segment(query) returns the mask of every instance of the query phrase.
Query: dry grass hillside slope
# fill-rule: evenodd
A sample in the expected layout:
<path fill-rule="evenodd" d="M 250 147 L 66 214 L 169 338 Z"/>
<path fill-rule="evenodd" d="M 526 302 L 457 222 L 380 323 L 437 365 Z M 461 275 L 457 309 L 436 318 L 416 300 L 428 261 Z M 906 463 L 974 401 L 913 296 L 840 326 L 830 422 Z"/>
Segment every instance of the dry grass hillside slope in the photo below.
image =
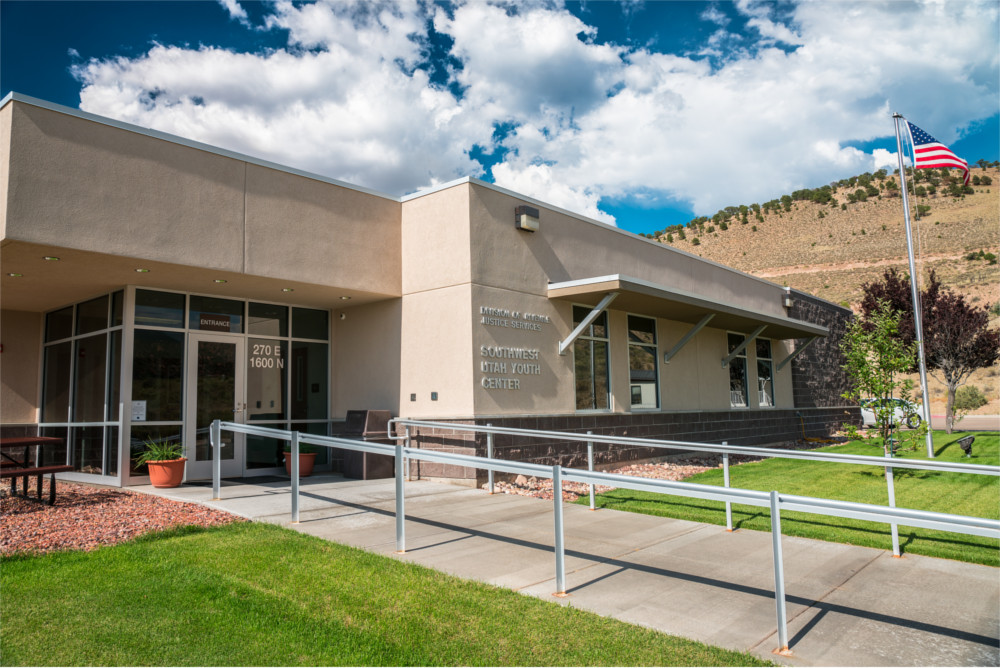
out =
<path fill-rule="evenodd" d="M 873 180 L 880 193 L 863 201 L 848 203 L 847 197 L 857 186 L 839 187 L 834 190 L 835 205 L 802 200 L 792 202 L 789 211 L 782 207 L 762 215 L 763 222 L 751 210 L 744 224 L 738 214 L 725 220 L 727 229 L 723 230 L 718 218 L 685 230 L 686 239 L 681 240 L 675 230 L 669 243 L 666 233 L 659 237 L 660 241 L 778 283 L 796 288 L 828 300 L 857 307 L 862 294 L 862 283 L 879 280 L 890 266 L 908 273 L 905 228 L 897 177 L 890 176 L 881 181 Z M 919 220 L 911 211 L 918 274 L 934 269 L 944 285 L 963 294 L 975 305 L 996 304 L 1000 299 L 1000 265 L 987 254 L 1000 255 L 1000 169 L 991 166 L 984 169 L 974 166 L 972 175 L 990 178 L 991 185 L 972 186 L 975 192 L 958 198 L 941 194 L 910 197 L 911 210 L 920 205 L 931 207 Z M 969 381 L 984 391 L 991 402 L 975 413 L 1000 414 L 1000 367 L 977 371 Z M 931 379 L 932 413 L 943 414 L 944 385 Z M 992 316 L 991 327 L 1000 327 L 1000 317 Z M 968 255 L 982 251 L 984 257 L 968 260 Z M 889 180 L 897 186 L 893 196 Z"/>

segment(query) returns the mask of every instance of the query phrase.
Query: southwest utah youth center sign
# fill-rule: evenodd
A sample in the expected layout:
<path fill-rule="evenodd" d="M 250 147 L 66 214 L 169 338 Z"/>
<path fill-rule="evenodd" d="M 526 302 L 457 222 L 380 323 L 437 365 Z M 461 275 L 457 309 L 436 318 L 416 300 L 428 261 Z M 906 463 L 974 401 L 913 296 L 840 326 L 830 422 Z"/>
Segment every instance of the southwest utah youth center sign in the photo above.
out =
<path fill-rule="evenodd" d="M 518 347 L 482 345 L 480 349 L 481 386 L 490 390 L 520 390 L 523 376 L 541 376 L 541 367 L 539 363 L 539 349 L 534 347 Z M 541 332 L 544 325 L 551 324 L 551 319 L 547 316 L 485 306 L 479 308 L 480 324 L 490 327 L 505 328 L 530 332 Z"/>

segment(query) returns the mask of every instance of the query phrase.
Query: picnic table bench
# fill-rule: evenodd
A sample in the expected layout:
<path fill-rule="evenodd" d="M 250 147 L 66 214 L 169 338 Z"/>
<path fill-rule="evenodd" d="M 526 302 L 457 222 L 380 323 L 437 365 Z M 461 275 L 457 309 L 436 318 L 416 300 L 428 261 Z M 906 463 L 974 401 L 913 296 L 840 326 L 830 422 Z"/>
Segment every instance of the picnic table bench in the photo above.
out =
<path fill-rule="evenodd" d="M 37 500 L 42 501 L 42 486 L 43 478 L 46 474 L 50 475 L 48 504 L 53 506 L 56 496 L 56 484 L 55 473 L 74 470 L 71 465 L 55 465 L 41 466 L 43 447 L 52 444 L 60 444 L 64 441 L 59 438 L 34 436 L 36 437 L 14 437 L 0 439 L 0 479 L 11 478 L 11 495 L 17 495 L 18 479 L 22 480 L 23 496 L 29 499 L 29 476 L 35 476 L 37 480 Z M 30 458 L 32 448 L 36 449 L 35 458 Z"/>

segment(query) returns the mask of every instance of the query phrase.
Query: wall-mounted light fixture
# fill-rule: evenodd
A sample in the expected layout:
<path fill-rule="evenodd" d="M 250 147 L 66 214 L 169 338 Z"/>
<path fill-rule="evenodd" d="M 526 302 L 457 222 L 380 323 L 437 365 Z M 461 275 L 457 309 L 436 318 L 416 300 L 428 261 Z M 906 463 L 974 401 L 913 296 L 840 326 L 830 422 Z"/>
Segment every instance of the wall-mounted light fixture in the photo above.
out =
<path fill-rule="evenodd" d="M 783 304 L 785 308 L 790 308 L 793 306 L 793 302 L 791 294 L 791 288 L 787 286 L 784 288 L 785 292 L 783 299 Z"/>
<path fill-rule="evenodd" d="M 517 229 L 532 232 L 538 231 L 539 227 L 539 209 L 524 205 L 516 206 L 515 213 L 515 220 Z"/>

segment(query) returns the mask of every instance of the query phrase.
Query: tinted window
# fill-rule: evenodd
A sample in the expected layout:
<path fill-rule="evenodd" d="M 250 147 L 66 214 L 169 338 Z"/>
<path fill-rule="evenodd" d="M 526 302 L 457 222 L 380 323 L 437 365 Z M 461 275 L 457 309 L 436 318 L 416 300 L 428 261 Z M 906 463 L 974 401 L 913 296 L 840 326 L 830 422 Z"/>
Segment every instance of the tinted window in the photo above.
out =
<path fill-rule="evenodd" d="M 141 325 L 163 327 L 184 328 L 184 318 L 185 298 L 184 294 L 169 293 L 138 289 L 136 289 L 135 325 Z"/>

